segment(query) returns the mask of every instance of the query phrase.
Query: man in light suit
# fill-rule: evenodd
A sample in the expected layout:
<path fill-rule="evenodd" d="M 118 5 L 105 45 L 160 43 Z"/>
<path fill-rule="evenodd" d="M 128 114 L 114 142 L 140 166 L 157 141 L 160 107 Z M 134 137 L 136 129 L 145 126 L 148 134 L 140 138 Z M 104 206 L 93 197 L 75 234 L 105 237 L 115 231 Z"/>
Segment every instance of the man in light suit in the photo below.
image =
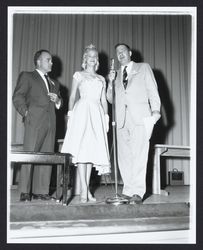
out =
<path fill-rule="evenodd" d="M 138 204 L 142 202 L 143 197 L 146 191 L 146 172 L 149 148 L 149 142 L 154 125 L 160 119 L 160 107 L 161 105 L 156 82 L 152 71 L 150 67 L 147 63 L 136 63 L 131 60 L 132 51 L 127 44 L 117 44 L 115 47 L 118 61 L 122 67 L 116 72 L 112 69 L 109 74 L 109 82 L 107 90 L 107 98 L 110 103 L 112 103 L 112 83 L 115 79 L 115 98 L 116 116 L 117 136 L 118 158 L 118 162 L 121 175 L 124 185 L 122 195 L 132 203 Z"/>
<path fill-rule="evenodd" d="M 59 84 L 53 81 L 49 78 L 47 73 L 51 71 L 52 67 L 52 57 L 49 51 L 45 50 L 40 50 L 35 53 L 34 58 L 34 62 L 36 69 L 32 72 L 22 72 L 19 77 L 13 96 L 13 103 L 16 109 L 23 118 L 25 128 L 24 137 L 24 151 L 43 152 L 54 152 L 55 136 L 56 125 L 55 108 L 60 108 L 62 103 L 59 91 Z M 49 200 L 51 198 L 49 195 L 49 189 L 52 167 L 47 165 L 39 166 L 41 165 L 35 165 L 32 172 L 31 165 L 21 165 L 20 182 L 19 180 L 20 201 L 30 201 L 33 195 L 33 199 Z"/>

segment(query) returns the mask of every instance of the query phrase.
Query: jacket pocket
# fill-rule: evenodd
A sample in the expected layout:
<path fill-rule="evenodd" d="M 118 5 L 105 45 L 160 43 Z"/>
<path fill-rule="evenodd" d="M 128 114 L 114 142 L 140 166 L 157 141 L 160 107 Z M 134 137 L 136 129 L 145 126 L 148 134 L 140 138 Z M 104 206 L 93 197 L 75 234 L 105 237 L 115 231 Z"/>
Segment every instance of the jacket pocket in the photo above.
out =
<path fill-rule="evenodd" d="M 149 138 L 150 140 L 153 131 L 154 125 L 154 120 L 152 116 L 148 116 L 150 117 L 144 117 L 143 120 L 144 125 L 146 132 L 148 140 Z"/>

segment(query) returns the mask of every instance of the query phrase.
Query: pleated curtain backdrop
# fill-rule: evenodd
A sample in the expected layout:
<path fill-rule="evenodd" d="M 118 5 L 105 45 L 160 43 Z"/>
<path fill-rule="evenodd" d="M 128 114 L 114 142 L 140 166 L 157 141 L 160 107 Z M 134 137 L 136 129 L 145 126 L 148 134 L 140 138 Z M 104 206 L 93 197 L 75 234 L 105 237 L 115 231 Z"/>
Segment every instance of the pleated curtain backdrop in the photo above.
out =
<path fill-rule="evenodd" d="M 162 118 L 155 130 L 153 135 L 152 142 L 157 143 L 162 143 L 174 145 L 189 145 L 190 131 L 190 91 L 191 83 L 190 79 L 191 69 L 191 15 L 121 15 L 67 14 L 14 14 L 13 21 L 12 74 L 12 83 L 11 83 L 12 94 L 16 84 L 18 76 L 21 71 L 32 71 L 34 68 L 33 57 L 35 52 L 40 49 L 47 49 L 54 55 L 55 78 L 59 81 L 64 92 L 65 100 L 65 105 L 63 111 L 63 117 L 57 125 L 60 129 L 60 137 L 63 138 L 65 131 L 65 112 L 67 112 L 67 102 L 71 87 L 73 73 L 81 68 L 82 57 L 84 48 L 92 42 L 98 48 L 100 55 L 100 64 L 99 73 L 106 77 L 108 73 L 110 58 L 116 58 L 114 47 L 117 43 L 122 42 L 126 43 L 133 49 L 133 60 L 137 62 L 143 61 L 150 64 L 154 72 L 162 102 Z M 22 143 L 24 130 L 22 120 L 11 104 L 10 109 L 12 121 L 12 128 L 11 143 Z M 189 162 L 186 160 L 169 160 L 168 165 L 170 169 L 176 167 L 185 171 L 185 184 L 189 183 Z M 118 64 L 116 60 L 115 66 L 118 68 Z"/>

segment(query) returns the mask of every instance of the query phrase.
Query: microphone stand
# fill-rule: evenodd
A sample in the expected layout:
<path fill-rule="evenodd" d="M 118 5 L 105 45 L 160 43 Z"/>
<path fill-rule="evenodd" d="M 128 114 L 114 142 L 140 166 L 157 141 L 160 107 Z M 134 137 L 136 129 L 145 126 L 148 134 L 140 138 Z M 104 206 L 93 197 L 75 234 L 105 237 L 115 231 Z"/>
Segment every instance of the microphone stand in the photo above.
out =
<path fill-rule="evenodd" d="M 115 105 L 115 80 L 113 80 L 112 85 L 112 122 L 113 140 L 113 159 L 114 165 L 115 183 L 115 196 L 111 198 L 107 198 L 106 201 L 107 205 L 108 204 L 116 205 L 129 204 L 129 200 L 122 197 L 118 194 L 118 173 L 117 168 L 118 170 L 117 157 L 117 148 L 116 131 L 116 122 Z"/>

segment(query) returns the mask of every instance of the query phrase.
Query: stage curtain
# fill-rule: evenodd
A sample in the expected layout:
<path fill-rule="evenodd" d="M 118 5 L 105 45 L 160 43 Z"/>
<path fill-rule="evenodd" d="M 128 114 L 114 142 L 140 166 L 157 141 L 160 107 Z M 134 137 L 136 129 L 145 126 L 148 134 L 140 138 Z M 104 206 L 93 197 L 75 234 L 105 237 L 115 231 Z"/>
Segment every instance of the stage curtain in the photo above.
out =
<path fill-rule="evenodd" d="M 162 117 L 154 132 L 152 139 L 152 143 L 162 143 L 176 145 L 190 145 L 190 89 L 192 84 L 190 80 L 191 68 L 191 16 L 187 15 L 113 15 L 67 14 L 14 14 L 12 23 L 13 27 L 9 30 L 12 41 L 12 57 L 11 66 L 12 82 L 7 83 L 11 86 L 9 96 L 12 96 L 17 80 L 18 76 L 21 71 L 32 71 L 34 68 L 33 57 L 35 52 L 40 49 L 48 49 L 53 55 L 53 77 L 60 82 L 65 104 L 63 109 L 59 115 L 60 118 L 57 124 L 58 130 L 57 134 L 58 138 L 63 138 L 66 126 L 65 114 L 67 111 L 67 103 L 72 81 L 72 76 L 75 71 L 81 70 L 81 64 L 84 47 L 92 43 L 99 49 L 100 65 L 99 73 L 106 77 L 108 73 L 110 58 L 116 58 L 114 45 L 120 42 L 126 43 L 132 48 L 133 54 L 133 60 L 137 62 L 146 62 L 150 64 L 154 72 L 162 102 Z M 22 143 L 24 130 L 22 120 L 13 107 L 12 103 L 9 104 L 11 115 L 11 143 Z M 172 161 L 171 159 L 168 164 L 170 169 L 176 168 L 185 170 L 186 185 L 189 181 L 189 172 L 188 161 L 178 160 Z M 119 68 L 116 60 L 115 68 Z"/>

